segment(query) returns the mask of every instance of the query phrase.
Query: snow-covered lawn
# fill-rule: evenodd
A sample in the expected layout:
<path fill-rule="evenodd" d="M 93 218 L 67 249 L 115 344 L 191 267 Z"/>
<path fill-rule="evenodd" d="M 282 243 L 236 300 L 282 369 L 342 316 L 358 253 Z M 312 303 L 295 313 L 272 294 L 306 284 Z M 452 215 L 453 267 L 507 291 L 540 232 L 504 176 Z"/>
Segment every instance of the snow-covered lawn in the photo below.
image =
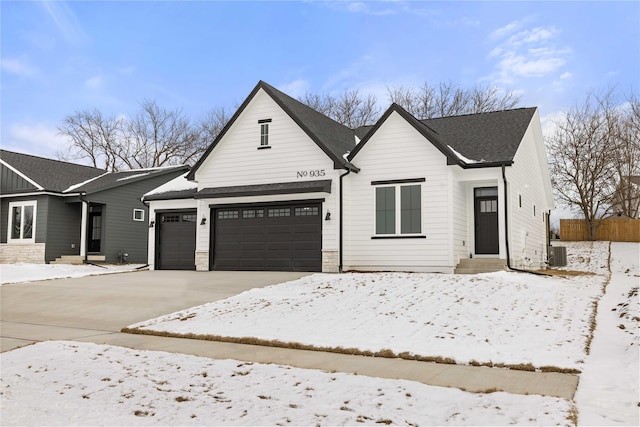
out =
<path fill-rule="evenodd" d="M 192 356 L 148 351 L 136 351 L 117 347 L 73 342 L 46 342 L 2 354 L 2 386 L 0 392 L 3 425 L 331 425 L 525 425 L 569 425 L 573 404 L 564 399 L 503 393 L 473 394 L 459 390 L 427 386 L 416 382 L 384 379 L 338 373 L 331 373 L 274 365 L 254 364 L 228 360 L 214 360 Z"/>
<path fill-rule="evenodd" d="M 94 275 L 116 273 L 120 272 L 135 271 L 144 265 L 138 264 L 104 265 L 105 266 L 88 265 L 52 264 L 34 264 L 19 263 L 15 264 L 0 264 L 0 285 L 63 278 L 73 278 Z"/>
<path fill-rule="evenodd" d="M 427 386 L 414 382 L 233 361 L 74 342 L 45 342 L 1 354 L 0 396 L 2 425 L 382 425 L 572 425 L 577 417 L 578 425 L 638 425 L 639 303 L 638 299 L 640 244 L 613 244 L 610 283 L 608 266 L 609 248 L 608 242 L 568 243 L 569 270 L 591 271 L 597 274 L 550 278 L 504 273 L 471 276 L 395 274 L 355 275 L 315 275 L 309 279 L 271 287 L 267 295 L 249 291 L 224 304 L 210 304 L 166 317 L 186 321 L 148 322 L 154 325 L 188 324 L 190 333 L 208 322 L 237 334 L 234 328 L 260 316 L 256 331 L 285 330 L 293 340 L 336 345 L 337 338 L 354 337 L 347 347 L 371 345 L 358 337 L 352 322 L 371 340 L 386 334 L 377 346 L 399 350 L 398 344 L 428 339 L 432 346 L 424 346 L 432 354 L 455 358 L 458 362 L 480 361 L 483 354 L 493 361 L 574 366 L 582 370 L 575 402 L 550 397 L 515 395 L 501 392 L 473 394 L 459 390 Z M 599 305 L 595 333 L 588 356 L 584 350 L 595 302 Z M 315 340 L 296 333 L 286 323 L 293 321 Z M 327 334 L 326 322 L 331 322 L 335 330 Z M 402 318 L 424 323 L 419 327 Z M 393 292 L 393 287 L 405 289 L 400 293 Z M 535 339 L 539 348 L 526 341 Z M 527 346 L 530 356 L 519 347 Z"/>
<path fill-rule="evenodd" d="M 532 365 L 537 368 L 550 367 L 574 370 L 582 370 L 594 303 L 600 296 L 607 278 L 608 242 L 597 242 L 581 246 L 572 256 L 571 270 L 594 271 L 599 274 L 566 277 L 551 277 L 509 272 L 469 275 L 390 273 L 317 274 L 286 283 L 248 291 L 234 297 L 185 310 L 136 324 L 129 328 L 185 336 L 212 336 L 220 339 L 245 338 L 244 342 L 252 342 L 250 338 L 266 341 L 276 341 L 337 350 L 356 348 L 359 352 L 376 352 L 391 350 L 396 356 L 452 359 L 461 364 Z"/>

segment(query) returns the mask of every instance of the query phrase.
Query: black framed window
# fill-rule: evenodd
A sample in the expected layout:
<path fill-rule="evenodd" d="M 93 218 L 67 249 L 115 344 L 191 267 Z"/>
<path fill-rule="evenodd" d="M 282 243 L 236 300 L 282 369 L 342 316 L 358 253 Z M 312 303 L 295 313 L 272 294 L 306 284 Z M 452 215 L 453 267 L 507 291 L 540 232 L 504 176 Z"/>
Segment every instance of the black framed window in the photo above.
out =
<path fill-rule="evenodd" d="M 422 217 L 421 184 L 407 185 L 399 185 L 379 187 L 375 188 L 375 235 L 399 235 L 420 234 L 422 231 Z"/>
<path fill-rule="evenodd" d="M 407 186 L 401 186 L 401 207 L 400 211 L 401 215 L 401 234 L 415 234 L 421 232 L 421 185 L 409 185 Z"/>
<path fill-rule="evenodd" d="M 395 234 L 395 187 L 378 187 L 376 190 L 376 234 Z"/>

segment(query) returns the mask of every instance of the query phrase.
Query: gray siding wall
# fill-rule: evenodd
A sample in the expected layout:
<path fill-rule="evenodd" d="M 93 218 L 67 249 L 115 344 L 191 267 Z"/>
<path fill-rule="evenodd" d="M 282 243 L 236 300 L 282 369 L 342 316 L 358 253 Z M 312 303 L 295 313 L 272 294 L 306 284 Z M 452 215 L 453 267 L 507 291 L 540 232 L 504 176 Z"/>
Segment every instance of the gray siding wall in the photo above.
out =
<path fill-rule="evenodd" d="M 4 193 L 12 191 L 37 190 L 34 186 L 4 165 L 0 165 L 0 192 Z"/>
<path fill-rule="evenodd" d="M 143 194 L 184 173 L 181 169 L 180 171 L 153 178 L 131 183 L 107 190 L 87 195 L 85 199 L 92 203 L 99 203 L 107 205 L 103 208 L 102 218 L 103 234 L 101 245 L 101 254 L 105 256 L 107 263 L 119 263 L 119 255 L 121 251 L 128 254 L 127 262 L 147 264 L 148 231 L 149 219 L 147 206 L 140 201 Z M 133 221 L 133 209 L 144 209 L 144 221 Z"/>
<path fill-rule="evenodd" d="M 49 262 L 63 255 L 80 255 L 81 220 L 81 204 L 77 202 L 75 203 L 67 203 L 64 198 L 56 197 L 49 197 L 47 205 L 48 214 L 47 218 L 46 237 L 45 261 Z"/>

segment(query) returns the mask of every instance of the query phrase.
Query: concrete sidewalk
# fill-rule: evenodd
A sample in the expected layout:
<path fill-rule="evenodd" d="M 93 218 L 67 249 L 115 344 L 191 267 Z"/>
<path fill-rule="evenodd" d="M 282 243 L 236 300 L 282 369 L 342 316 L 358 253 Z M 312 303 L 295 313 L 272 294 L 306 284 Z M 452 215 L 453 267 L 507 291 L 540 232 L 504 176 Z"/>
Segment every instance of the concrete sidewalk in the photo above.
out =
<path fill-rule="evenodd" d="M 273 363 L 311 369 L 318 369 L 330 372 L 343 372 L 382 378 L 411 380 L 434 386 L 451 387 L 473 392 L 502 391 L 518 394 L 535 394 L 572 399 L 578 383 L 578 376 L 558 373 L 540 373 L 494 368 L 443 364 L 397 359 L 348 355 L 316 351 L 298 350 L 250 345 L 156 336 L 117 333 L 84 337 L 74 340 L 114 345 L 143 350 L 154 350 L 194 355 L 218 359 L 231 359 L 259 363 Z"/>
<path fill-rule="evenodd" d="M 434 386 L 452 387 L 474 392 L 501 391 L 519 394 L 537 394 L 572 399 L 578 385 L 578 375 L 528 372 L 495 368 L 440 364 L 399 359 L 380 358 L 199 340 L 119 333 L 122 327 L 144 320 L 204 303 L 225 298 L 251 288 L 264 286 L 298 278 L 305 275 L 301 273 L 201 272 L 146 272 L 131 273 L 1 286 L 1 350 L 6 351 L 43 340 L 69 340 L 121 346 L 141 350 L 156 350 L 221 359 L 232 359 L 260 363 L 275 363 L 304 368 L 351 373 L 376 377 L 411 380 Z"/>

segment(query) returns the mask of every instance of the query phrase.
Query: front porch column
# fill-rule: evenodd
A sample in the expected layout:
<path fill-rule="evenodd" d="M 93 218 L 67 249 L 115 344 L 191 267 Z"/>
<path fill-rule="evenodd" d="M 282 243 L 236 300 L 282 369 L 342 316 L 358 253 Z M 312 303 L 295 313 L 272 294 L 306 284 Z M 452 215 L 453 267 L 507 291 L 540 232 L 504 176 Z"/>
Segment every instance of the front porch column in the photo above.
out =
<path fill-rule="evenodd" d="M 81 224 L 81 233 L 80 250 L 80 254 L 84 259 L 86 256 L 87 231 L 88 211 L 88 204 L 85 200 L 81 202 L 82 207 Z"/>

